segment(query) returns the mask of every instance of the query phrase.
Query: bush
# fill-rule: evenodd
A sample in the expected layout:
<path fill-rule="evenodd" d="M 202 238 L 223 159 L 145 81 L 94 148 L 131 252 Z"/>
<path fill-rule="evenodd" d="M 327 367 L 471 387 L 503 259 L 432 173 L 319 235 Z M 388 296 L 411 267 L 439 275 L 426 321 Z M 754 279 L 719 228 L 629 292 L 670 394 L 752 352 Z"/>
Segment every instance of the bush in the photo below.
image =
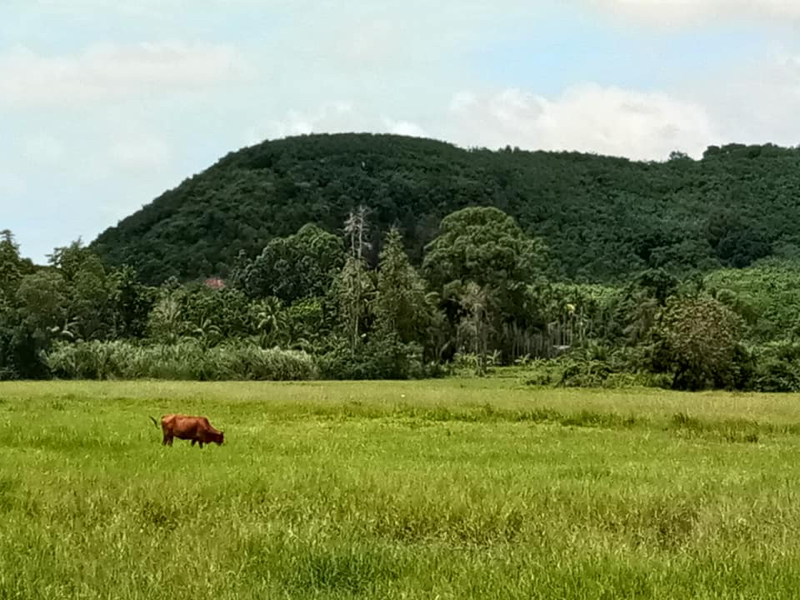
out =
<path fill-rule="evenodd" d="M 763 346 L 756 351 L 755 367 L 751 377 L 750 388 L 755 391 L 768 392 L 795 392 L 800 391 L 800 343 L 784 341 Z"/>
<path fill-rule="evenodd" d="M 795 365 L 774 357 L 769 357 L 759 363 L 751 383 L 751 387 L 754 391 L 767 392 L 795 392 L 800 391 L 800 373 Z"/>
<path fill-rule="evenodd" d="M 565 366 L 558 385 L 566 387 L 602 387 L 604 383 L 613 372 L 612 368 L 605 361 L 593 360 L 587 361 L 571 361 Z"/>
<path fill-rule="evenodd" d="M 319 358 L 320 375 L 325 379 L 354 380 L 377 379 L 412 379 L 439 374 L 436 368 L 426 368 L 422 359 L 422 347 L 417 344 L 403 344 L 394 334 L 371 339 L 353 351 L 344 340 L 340 340 L 327 352 Z"/>
<path fill-rule="evenodd" d="M 647 387 L 670 388 L 672 375 L 648 372 L 637 367 L 641 360 L 638 352 L 625 348 L 612 351 L 604 347 L 591 345 L 554 359 L 534 361 L 524 384 L 532 386 L 594 387 L 613 388 L 638 387 Z"/>
<path fill-rule="evenodd" d="M 140 346 L 127 342 L 92 342 L 57 345 L 47 356 L 47 364 L 55 376 L 64 379 L 127 379 L 214 380 L 307 380 L 316 378 L 317 370 L 313 358 L 305 352 L 274 349 L 264 349 L 242 343 L 218 346 L 207 350 L 198 342 L 191 340 L 184 340 L 174 345 L 162 344 Z"/>

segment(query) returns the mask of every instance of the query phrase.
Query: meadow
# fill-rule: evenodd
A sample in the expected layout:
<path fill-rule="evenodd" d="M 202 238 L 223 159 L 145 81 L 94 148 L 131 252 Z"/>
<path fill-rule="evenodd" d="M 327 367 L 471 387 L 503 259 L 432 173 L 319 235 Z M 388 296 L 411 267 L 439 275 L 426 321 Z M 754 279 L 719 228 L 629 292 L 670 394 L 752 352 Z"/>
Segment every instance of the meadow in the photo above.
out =
<path fill-rule="evenodd" d="M 0 598 L 172 599 L 329 598 L 795 598 L 800 591 L 800 396 L 627 390 L 570 390 L 527 387 L 514 375 L 507 377 L 406 382 L 202 383 L 178 382 L 53 382 L 0 384 Z M 161 447 L 161 435 L 148 418 L 168 412 L 203 413 L 226 434 L 226 444 L 199 449 L 177 439 L 173 448 Z"/>

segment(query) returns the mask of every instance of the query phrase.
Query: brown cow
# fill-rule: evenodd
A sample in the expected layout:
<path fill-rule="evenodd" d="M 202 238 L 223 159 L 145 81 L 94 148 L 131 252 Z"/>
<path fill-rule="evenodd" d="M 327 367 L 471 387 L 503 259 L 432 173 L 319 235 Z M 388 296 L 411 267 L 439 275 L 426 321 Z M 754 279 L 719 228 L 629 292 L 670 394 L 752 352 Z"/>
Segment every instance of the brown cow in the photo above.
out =
<path fill-rule="evenodd" d="M 222 444 L 224 440 L 224 433 L 211 426 L 207 418 L 202 416 L 192 416 L 176 414 L 168 414 L 161 417 L 161 427 L 163 434 L 163 445 L 172 446 L 173 438 L 192 440 L 192 447 L 198 442 L 201 449 L 204 444 L 212 443 Z M 150 418 L 158 428 L 158 422 L 154 418 Z"/>

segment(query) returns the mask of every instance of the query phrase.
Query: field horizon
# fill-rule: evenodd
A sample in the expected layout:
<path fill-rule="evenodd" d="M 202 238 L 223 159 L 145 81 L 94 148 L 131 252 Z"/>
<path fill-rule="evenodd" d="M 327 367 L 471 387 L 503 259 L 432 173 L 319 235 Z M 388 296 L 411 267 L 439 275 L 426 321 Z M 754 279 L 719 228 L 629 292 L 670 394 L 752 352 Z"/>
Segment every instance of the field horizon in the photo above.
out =
<path fill-rule="evenodd" d="M 650 389 L 592 390 L 533 388 L 512 376 L 404 382 L 208 383 L 184 382 L 13 382 L 0 385 L 0 598 L 578 598 L 794 598 L 800 557 L 797 450 L 800 445 L 800 395 L 681 393 Z M 161 433 L 148 419 L 169 412 L 203 414 L 226 435 L 225 445 L 199 449 L 177 439 L 173 448 L 161 447 Z"/>

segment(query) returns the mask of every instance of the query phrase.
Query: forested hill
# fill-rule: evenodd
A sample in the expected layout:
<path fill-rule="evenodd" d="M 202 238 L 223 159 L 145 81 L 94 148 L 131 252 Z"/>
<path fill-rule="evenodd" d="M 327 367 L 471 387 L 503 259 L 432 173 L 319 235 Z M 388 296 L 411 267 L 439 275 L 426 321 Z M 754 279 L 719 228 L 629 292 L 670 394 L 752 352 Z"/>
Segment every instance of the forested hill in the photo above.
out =
<path fill-rule="evenodd" d="M 800 246 L 800 149 L 735 145 L 709 148 L 700 161 L 676 153 L 665 162 L 649 163 L 578 153 L 466 150 L 442 142 L 391 135 L 341 134 L 315 135 L 270 141 L 229 154 L 204 172 L 189 179 L 100 235 L 92 246 L 109 264 L 132 264 L 147 283 L 158 283 L 173 275 L 183 279 L 226 274 L 241 250 L 254 257 L 274 236 L 287 236 L 309 222 L 340 232 L 349 211 L 361 203 L 370 208 L 375 242 L 394 223 L 402 227 L 412 259 L 420 260 L 425 244 L 434 237 L 441 217 L 470 205 L 493 205 L 514 216 L 525 230 L 546 240 L 555 276 L 581 281 L 615 281 L 646 268 L 661 266 L 680 273 L 722 265 L 740 267 L 770 253 L 795 254 Z"/>

